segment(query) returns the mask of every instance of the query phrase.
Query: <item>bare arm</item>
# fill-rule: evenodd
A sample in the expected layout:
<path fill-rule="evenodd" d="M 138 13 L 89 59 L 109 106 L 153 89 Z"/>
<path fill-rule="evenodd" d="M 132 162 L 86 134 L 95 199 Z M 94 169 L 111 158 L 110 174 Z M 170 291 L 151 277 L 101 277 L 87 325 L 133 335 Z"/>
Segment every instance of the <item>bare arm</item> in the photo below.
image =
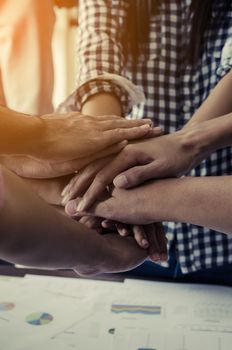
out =
<path fill-rule="evenodd" d="M 108 93 L 100 93 L 94 95 L 87 100 L 82 107 L 82 113 L 85 114 L 93 116 L 108 115 L 115 115 L 122 116 L 122 110 L 121 105 L 118 99 L 114 96 Z"/>
<path fill-rule="evenodd" d="M 153 139 L 149 139 L 139 143 L 127 145 L 109 164 L 107 164 L 98 172 L 89 188 L 85 194 L 79 208 L 84 209 L 88 209 L 105 189 L 107 185 L 111 184 L 113 180 L 116 187 L 125 188 L 130 188 L 141 184 L 150 179 L 179 176 L 184 174 L 197 165 L 213 151 L 232 144 L 232 113 L 224 116 L 197 124 L 188 129 L 182 130 L 178 132 Z M 75 197 L 76 192 L 80 195 L 76 186 L 74 182 L 65 190 L 66 201 Z"/>
<path fill-rule="evenodd" d="M 188 127 L 200 122 L 216 118 L 220 116 L 225 115 L 231 112 L 232 110 L 232 71 L 230 71 L 217 85 L 212 92 L 186 125 Z"/>
<path fill-rule="evenodd" d="M 38 118 L 33 118 L 27 115 L 19 113 L 2 106 L 0 106 L 0 118 L 1 122 L 0 133 L 0 152 L 3 154 L 24 154 L 28 153 L 33 155 L 36 147 L 39 147 L 39 140 L 43 133 L 43 122 Z"/>
<path fill-rule="evenodd" d="M 124 239 L 116 235 L 102 236 L 78 223 L 60 214 L 50 207 L 29 190 L 22 180 L 7 170 L 2 168 L 2 180 L 0 183 L 0 257 L 8 261 L 35 267 L 55 269 L 60 268 L 71 268 L 82 274 L 87 274 L 107 272 L 115 272 L 129 269 L 139 264 L 145 259 L 147 254 L 144 249 L 140 249 L 132 239 Z"/>
<path fill-rule="evenodd" d="M 184 222 L 207 227 L 214 230 L 228 234 L 232 234 L 232 176 L 225 176 L 221 177 L 187 177 L 176 179 L 168 179 L 155 181 L 148 183 L 134 189 L 127 190 L 115 189 L 110 197 L 95 204 L 83 214 L 95 215 L 125 223 L 146 224 L 159 221 L 167 221 Z M 74 203 L 70 201 L 66 208 L 70 215 L 75 213 Z"/>
<path fill-rule="evenodd" d="M 151 124 L 149 120 L 141 121 L 127 121 L 115 116 L 96 117 L 84 116 L 80 113 L 74 112 L 63 115 L 53 114 L 35 117 L 15 112 L 7 108 L 0 106 L 0 118 L 1 122 L 0 135 L 0 153 L 3 155 L 27 155 L 42 160 L 51 160 L 54 162 L 61 162 L 93 156 L 97 153 L 103 151 L 107 152 L 107 149 L 125 140 L 129 140 L 144 137 L 149 130 L 144 130 L 138 127 L 147 124 Z"/>

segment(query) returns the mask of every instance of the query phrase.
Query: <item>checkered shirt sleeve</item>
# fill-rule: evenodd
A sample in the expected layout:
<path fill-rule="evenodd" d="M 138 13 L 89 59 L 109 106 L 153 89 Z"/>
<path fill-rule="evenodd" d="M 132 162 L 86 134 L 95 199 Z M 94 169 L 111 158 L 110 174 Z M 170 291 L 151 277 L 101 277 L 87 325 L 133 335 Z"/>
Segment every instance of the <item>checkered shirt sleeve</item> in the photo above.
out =
<path fill-rule="evenodd" d="M 99 76 L 106 74 L 112 74 L 120 76 L 124 75 L 124 59 L 122 47 L 120 40 L 120 32 L 118 29 L 122 26 L 125 19 L 127 5 L 125 1 L 118 0 L 114 1 L 110 0 L 79 0 L 79 22 L 77 46 L 77 61 L 78 69 L 76 97 L 76 107 L 79 111 L 82 105 L 86 102 L 89 97 L 97 93 L 106 92 L 115 95 L 121 102 L 124 114 L 128 114 L 131 108 L 131 102 L 127 91 L 110 79 L 99 80 Z"/>
<path fill-rule="evenodd" d="M 75 93 L 79 107 L 91 95 L 103 91 L 112 92 L 120 98 L 124 96 L 125 106 L 125 112 L 129 110 L 129 99 L 123 86 L 110 79 L 98 80 L 99 76 L 110 74 L 123 78 L 127 77 L 136 86 L 140 87 L 146 96 L 146 101 L 133 106 L 130 115 L 133 118 L 149 117 L 157 124 L 163 127 L 166 133 L 171 133 L 183 127 L 215 87 L 222 77 L 232 69 L 232 1 L 228 2 L 228 9 L 225 9 L 225 0 L 214 0 L 212 18 L 208 29 L 205 33 L 201 57 L 195 66 L 188 65 L 185 60 L 187 40 L 189 29 L 189 7 L 192 0 L 171 0 L 159 2 L 159 10 L 151 21 L 149 46 L 139 60 L 136 71 L 131 69 L 130 62 L 124 69 L 124 61 L 119 36 L 119 29 L 124 24 L 127 0 L 80 0 L 80 24 L 78 42 L 78 58 L 79 72 L 77 81 L 78 89 Z M 170 243 L 174 242 L 177 248 L 180 265 L 183 273 L 188 273 L 207 268 L 211 268 L 226 264 L 232 264 L 232 237 L 201 227 L 189 224 L 167 222 L 165 225 Z M 214 153 L 186 176 L 220 176 L 232 174 L 232 146 Z"/>

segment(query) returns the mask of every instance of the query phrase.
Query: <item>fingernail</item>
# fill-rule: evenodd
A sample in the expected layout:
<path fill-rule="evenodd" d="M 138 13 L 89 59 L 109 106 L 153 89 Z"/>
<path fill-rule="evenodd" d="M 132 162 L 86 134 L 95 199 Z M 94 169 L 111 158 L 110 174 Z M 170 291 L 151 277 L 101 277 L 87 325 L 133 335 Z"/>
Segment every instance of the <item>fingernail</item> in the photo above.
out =
<path fill-rule="evenodd" d="M 140 128 L 149 130 L 150 128 L 151 130 L 151 125 L 147 124 L 143 124 L 145 125 L 140 126 Z"/>
<path fill-rule="evenodd" d="M 154 127 L 153 130 L 157 131 L 161 131 L 159 132 L 163 131 L 163 128 L 158 126 L 156 127 Z"/>
<path fill-rule="evenodd" d="M 75 201 L 69 201 L 66 205 L 65 210 L 68 215 L 73 216 L 76 212 L 76 208 Z"/>
<path fill-rule="evenodd" d="M 129 141 L 125 140 L 121 142 L 120 141 L 120 146 L 123 147 L 124 147 L 129 143 L 127 142 Z"/>
<path fill-rule="evenodd" d="M 67 193 L 70 186 L 69 183 L 63 190 L 61 194 L 61 196 L 65 196 Z"/>
<path fill-rule="evenodd" d="M 143 119 L 144 122 L 147 122 L 145 123 L 151 126 L 153 126 L 153 121 L 150 119 Z"/>
<path fill-rule="evenodd" d="M 71 216 L 78 217 L 82 217 L 83 216 L 83 212 L 75 211 L 75 213 Z"/>
<path fill-rule="evenodd" d="M 116 187 L 123 188 L 127 187 L 128 183 L 128 181 L 125 175 L 119 175 L 121 176 L 117 176 L 114 180 L 113 182 Z"/>
<path fill-rule="evenodd" d="M 149 246 L 149 242 L 145 239 L 143 239 L 142 242 L 141 242 L 143 247 L 146 248 Z"/>
<path fill-rule="evenodd" d="M 101 224 L 103 228 L 108 228 L 108 222 L 109 221 L 105 220 L 104 221 L 103 220 Z"/>
<path fill-rule="evenodd" d="M 125 229 L 122 229 L 121 231 L 121 235 L 126 236 L 128 233 L 129 232 Z"/>

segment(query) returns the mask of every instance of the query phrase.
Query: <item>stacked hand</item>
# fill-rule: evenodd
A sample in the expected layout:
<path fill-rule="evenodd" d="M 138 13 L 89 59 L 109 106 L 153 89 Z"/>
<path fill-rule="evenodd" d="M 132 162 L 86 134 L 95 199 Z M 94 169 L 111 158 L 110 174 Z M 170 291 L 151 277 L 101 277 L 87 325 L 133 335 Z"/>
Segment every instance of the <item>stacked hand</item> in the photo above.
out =
<path fill-rule="evenodd" d="M 73 217 L 80 222 L 88 227 L 96 230 L 101 233 L 103 227 L 109 231 L 117 231 L 122 236 L 127 237 L 132 235 L 140 247 L 147 250 L 150 258 L 156 262 L 160 260 L 163 261 L 167 260 L 167 243 L 164 231 L 162 226 L 160 223 L 152 224 L 153 220 L 150 225 L 133 225 L 136 220 L 132 217 L 129 225 L 121 224 L 126 222 L 124 218 L 119 216 L 121 211 L 122 211 L 126 217 L 130 210 L 133 212 L 133 207 L 137 205 L 133 201 L 128 205 L 127 196 L 125 192 L 125 197 L 121 200 L 118 206 L 114 208 L 115 217 L 113 219 L 109 210 L 108 217 L 107 216 L 106 212 L 101 210 L 103 202 L 105 203 L 106 198 L 113 199 L 116 189 L 115 189 L 109 193 L 109 191 L 104 191 L 103 196 L 101 193 L 101 200 L 98 201 L 99 207 L 97 211 L 93 212 L 93 208 L 85 213 L 76 213 L 76 206 L 80 196 L 82 196 L 89 187 L 97 172 L 113 158 L 108 156 L 107 158 L 100 160 L 94 162 L 80 171 L 78 173 L 70 182 L 69 184 L 63 192 L 64 197 L 63 200 L 63 204 L 68 203 L 66 210 L 67 214 Z M 101 218 L 108 218 L 107 222 Z M 72 198 L 76 198 L 72 201 L 68 201 Z M 123 201 L 126 197 L 126 202 Z M 127 206 L 129 207 L 125 207 L 125 202 Z M 94 207 L 96 210 L 96 203 Z"/>
<path fill-rule="evenodd" d="M 200 162 L 199 151 L 195 143 L 188 142 L 187 134 L 190 132 L 186 129 L 175 133 L 131 144 L 125 147 L 116 157 L 94 162 L 79 173 L 76 176 L 63 191 L 63 203 L 66 204 L 66 211 L 68 215 L 76 217 L 85 217 L 84 221 L 92 225 L 96 222 L 92 217 L 87 219 L 85 215 L 101 217 L 118 223 L 119 222 L 126 224 L 136 224 L 135 228 L 129 229 L 130 233 L 132 231 L 136 240 L 140 246 L 147 248 L 146 244 L 143 246 L 142 242 L 149 239 L 150 254 L 153 260 L 157 260 L 157 255 L 162 259 L 166 259 L 166 241 L 165 236 L 160 224 L 152 225 L 154 234 L 151 233 L 151 226 L 146 226 L 161 219 L 157 216 L 152 219 L 146 216 L 147 207 L 144 203 L 149 203 L 149 195 L 153 195 L 144 189 L 146 186 L 129 189 L 144 183 L 148 180 L 158 178 L 174 177 L 183 175 Z M 104 191 L 113 182 L 116 188 L 111 194 Z M 128 234 L 128 229 L 124 226 L 119 228 L 119 233 Z M 144 228 L 138 225 L 145 224 Z"/>
<path fill-rule="evenodd" d="M 155 134 L 159 134 L 160 130 L 152 130 L 150 126 L 150 120 L 140 121 L 131 121 L 115 116 L 91 117 L 85 116 L 75 112 L 63 115 L 52 114 L 39 117 L 34 119 L 39 127 L 39 133 L 36 141 L 31 150 L 32 154 L 18 155 L 9 155 L 0 157 L 0 162 L 13 172 L 22 177 L 27 178 L 29 182 L 40 196 L 48 202 L 52 204 L 60 204 L 61 200 L 60 194 L 61 190 L 61 186 L 65 186 L 70 177 L 65 180 L 62 176 L 73 174 L 77 171 L 93 161 L 119 152 L 127 145 L 128 141 Z M 59 181 L 58 177 L 62 177 Z"/>

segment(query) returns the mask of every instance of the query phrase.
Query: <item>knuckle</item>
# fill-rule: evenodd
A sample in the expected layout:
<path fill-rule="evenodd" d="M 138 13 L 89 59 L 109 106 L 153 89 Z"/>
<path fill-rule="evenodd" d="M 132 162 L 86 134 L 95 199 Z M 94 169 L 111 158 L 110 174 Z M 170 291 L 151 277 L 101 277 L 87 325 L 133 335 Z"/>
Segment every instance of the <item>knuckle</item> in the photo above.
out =
<path fill-rule="evenodd" d="M 167 158 L 164 158 L 160 159 L 157 163 L 157 167 L 158 167 L 163 171 L 169 172 L 169 171 L 171 168 L 171 163 Z"/>
<path fill-rule="evenodd" d="M 144 173 L 139 169 L 134 169 L 133 177 L 133 181 L 134 180 L 138 182 L 140 182 L 144 181 Z"/>
<path fill-rule="evenodd" d="M 95 184 L 100 185 L 102 187 L 106 187 L 107 183 L 106 184 L 106 180 L 104 176 L 100 171 L 96 176 L 95 179 Z"/>
<path fill-rule="evenodd" d="M 115 128 L 114 133 L 116 134 L 114 135 L 121 136 L 119 135 L 123 134 L 123 130 L 119 128 Z"/>

